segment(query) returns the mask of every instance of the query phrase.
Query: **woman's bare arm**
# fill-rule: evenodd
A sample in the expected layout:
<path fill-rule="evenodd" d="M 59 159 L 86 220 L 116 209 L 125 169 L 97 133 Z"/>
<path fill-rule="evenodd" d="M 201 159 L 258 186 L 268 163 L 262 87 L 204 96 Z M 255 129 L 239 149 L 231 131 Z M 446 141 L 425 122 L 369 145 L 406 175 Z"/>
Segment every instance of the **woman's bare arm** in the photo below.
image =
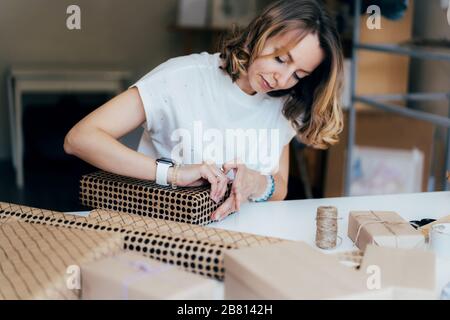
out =
<path fill-rule="evenodd" d="M 151 180 L 155 180 L 156 164 L 154 159 L 137 152 L 123 145 L 117 140 L 133 130 L 146 121 L 143 104 L 137 88 L 131 88 L 106 103 L 87 116 L 74 126 L 65 137 L 64 146 L 64 150 L 69 154 L 74 155 L 100 169 L 121 175 L 142 179 Z"/>
<path fill-rule="evenodd" d="M 289 164 L 289 163 L 289 144 L 284 147 L 280 159 L 279 168 L 278 172 L 274 175 L 275 185 L 275 190 L 272 196 L 268 201 L 280 201 L 285 199 L 287 195 L 288 189 Z"/>
<path fill-rule="evenodd" d="M 141 179 L 155 181 L 156 175 L 156 161 L 123 145 L 117 140 L 133 130 L 146 121 L 144 107 L 137 88 L 132 88 L 119 95 L 106 103 L 83 119 L 71 129 L 65 138 L 64 148 L 67 153 L 74 155 L 100 169 L 121 175 Z M 184 186 L 195 185 L 206 180 L 211 184 L 211 198 L 216 201 L 224 196 L 228 180 L 215 165 L 204 163 L 183 166 L 178 173 L 177 185 Z M 171 183 L 173 168 L 169 168 L 168 182 Z"/>

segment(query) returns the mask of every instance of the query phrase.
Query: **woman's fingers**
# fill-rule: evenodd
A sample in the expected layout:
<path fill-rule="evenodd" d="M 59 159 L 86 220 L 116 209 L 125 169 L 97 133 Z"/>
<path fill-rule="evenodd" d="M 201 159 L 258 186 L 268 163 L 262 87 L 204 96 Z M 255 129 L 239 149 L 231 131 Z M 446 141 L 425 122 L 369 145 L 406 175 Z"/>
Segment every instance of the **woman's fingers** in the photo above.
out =
<path fill-rule="evenodd" d="M 240 193 L 236 193 L 235 196 L 235 205 L 236 211 L 239 211 L 240 209 L 240 205 L 242 201 L 242 197 Z"/>
<path fill-rule="evenodd" d="M 232 192 L 235 196 L 236 209 L 240 211 L 240 206 L 242 199 L 243 178 L 243 172 L 239 166 L 236 171 L 235 178 L 233 182 L 232 188 Z"/>
<path fill-rule="evenodd" d="M 219 169 L 217 169 L 218 171 L 219 186 L 217 195 L 216 196 L 218 201 L 220 201 L 225 196 L 227 189 L 229 180 L 227 176 Z"/>
<path fill-rule="evenodd" d="M 193 182 L 186 185 L 188 187 L 197 187 L 205 185 L 207 182 L 208 181 L 202 178 L 200 179 L 199 179 Z"/>
<path fill-rule="evenodd" d="M 225 218 L 226 217 L 231 213 L 236 211 L 235 208 L 235 199 L 234 195 L 231 195 L 230 197 L 226 199 L 224 203 L 211 214 L 211 219 L 215 221 L 219 221 Z"/>
<path fill-rule="evenodd" d="M 239 163 L 235 160 L 228 162 L 224 164 L 223 165 L 222 167 L 225 174 L 228 174 L 229 171 L 233 169 L 238 169 Z"/>
<path fill-rule="evenodd" d="M 211 165 L 204 163 L 201 167 L 200 172 L 202 177 L 207 180 L 211 185 L 211 191 L 210 196 L 213 200 L 213 201 L 217 202 L 215 197 L 218 189 L 218 180 L 216 177 L 216 175 L 211 167 Z"/>
<path fill-rule="evenodd" d="M 217 186 L 214 192 L 210 193 L 213 200 L 217 203 L 223 198 L 227 190 L 228 178 L 215 164 L 208 164 L 210 169 L 213 174 L 215 179 L 216 179 Z"/>
<path fill-rule="evenodd" d="M 203 185 L 205 182 L 209 182 L 211 185 L 211 190 L 210 195 L 211 199 L 217 203 L 221 201 L 225 195 L 228 187 L 229 179 L 223 171 L 213 163 L 206 163 L 206 162 L 200 165 L 189 165 L 180 170 L 179 177 L 178 181 L 180 186 L 190 186 L 194 187 Z"/>

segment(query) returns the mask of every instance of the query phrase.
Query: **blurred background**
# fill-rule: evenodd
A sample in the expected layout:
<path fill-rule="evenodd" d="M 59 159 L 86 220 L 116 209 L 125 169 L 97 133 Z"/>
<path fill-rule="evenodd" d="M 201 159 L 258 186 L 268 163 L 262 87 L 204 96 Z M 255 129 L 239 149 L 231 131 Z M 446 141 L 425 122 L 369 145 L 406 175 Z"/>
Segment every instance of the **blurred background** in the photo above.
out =
<path fill-rule="evenodd" d="M 131 0 L 126 2 L 119 0 L 39 0 L 0 0 L 0 169 L 0 201 L 62 211 L 84 210 L 78 199 L 78 183 L 81 176 L 96 169 L 63 152 L 63 139 L 69 129 L 83 117 L 169 58 L 203 51 L 217 52 L 218 44 L 233 24 L 243 26 L 260 13 L 271 0 Z M 444 175 L 450 164 L 449 140 L 450 78 L 450 23 L 447 19 L 448 0 L 395 0 L 361 1 L 358 11 L 354 0 L 325 0 L 337 20 L 346 59 L 343 102 L 346 118 L 346 129 L 339 144 L 325 151 L 308 148 L 295 139 L 291 144 L 291 155 L 288 199 L 297 199 L 376 194 L 440 191 L 449 188 Z M 128 146 L 136 149 L 141 133 L 141 128 L 121 139 Z M 377 103 L 366 100 L 374 95 L 384 95 Z M 373 5 L 380 9 L 381 17 L 377 20 Z M 355 110 L 354 121 L 349 122 L 350 110 Z M 348 127 L 355 132 L 349 143 Z"/>

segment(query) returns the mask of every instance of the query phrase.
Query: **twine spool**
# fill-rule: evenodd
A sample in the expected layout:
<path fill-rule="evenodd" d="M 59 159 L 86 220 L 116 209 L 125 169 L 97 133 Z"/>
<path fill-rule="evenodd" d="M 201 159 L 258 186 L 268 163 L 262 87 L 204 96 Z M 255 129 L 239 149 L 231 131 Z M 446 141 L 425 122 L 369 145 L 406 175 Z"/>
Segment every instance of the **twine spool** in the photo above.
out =
<path fill-rule="evenodd" d="M 337 243 L 337 228 L 338 212 L 336 207 L 328 206 L 322 206 L 317 209 L 316 224 L 316 244 L 318 248 L 325 249 L 332 249 L 336 247 Z"/>

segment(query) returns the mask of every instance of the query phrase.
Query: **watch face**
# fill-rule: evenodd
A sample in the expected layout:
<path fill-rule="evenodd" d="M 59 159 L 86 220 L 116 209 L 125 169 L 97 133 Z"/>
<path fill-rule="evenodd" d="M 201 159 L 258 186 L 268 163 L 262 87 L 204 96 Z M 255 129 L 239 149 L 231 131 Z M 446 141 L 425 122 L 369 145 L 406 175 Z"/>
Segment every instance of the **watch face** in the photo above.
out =
<path fill-rule="evenodd" d="M 159 158 L 161 159 L 157 159 L 156 162 L 159 163 L 169 164 L 174 165 L 174 161 L 172 159 L 166 158 Z"/>

